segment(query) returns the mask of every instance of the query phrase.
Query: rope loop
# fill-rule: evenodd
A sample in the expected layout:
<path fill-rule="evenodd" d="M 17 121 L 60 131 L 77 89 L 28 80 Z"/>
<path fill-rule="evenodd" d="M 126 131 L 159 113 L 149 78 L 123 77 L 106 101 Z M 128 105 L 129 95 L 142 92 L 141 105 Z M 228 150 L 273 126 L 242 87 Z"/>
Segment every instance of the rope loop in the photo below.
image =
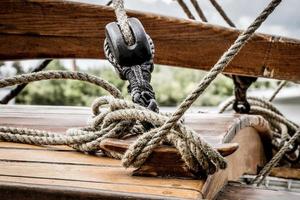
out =
<path fill-rule="evenodd" d="M 260 185 L 265 178 L 270 172 L 273 167 L 278 164 L 281 160 L 287 164 L 298 163 L 300 159 L 300 139 L 299 134 L 300 126 L 293 122 L 289 120 L 275 107 L 270 102 L 278 92 L 276 89 L 275 93 L 269 101 L 261 98 L 249 96 L 247 97 L 248 101 L 251 105 L 250 114 L 260 115 L 264 117 L 269 123 L 273 134 L 272 142 L 273 150 L 277 152 L 271 160 L 264 167 L 252 182 Z M 219 113 L 223 113 L 227 110 L 232 109 L 230 106 L 234 104 L 236 98 L 231 97 L 221 105 Z M 280 85 L 281 89 L 283 87 Z"/>
<path fill-rule="evenodd" d="M 16 84 L 27 83 L 40 80 L 53 79 L 72 79 L 81 80 L 95 84 L 102 87 L 111 93 L 116 98 L 110 97 L 100 97 L 92 105 L 93 118 L 87 127 L 69 129 L 65 135 L 61 134 L 30 129 L 23 129 L 0 126 L 0 141 L 16 142 L 40 145 L 69 145 L 80 151 L 89 152 L 100 150 L 100 145 L 104 138 L 116 138 L 120 139 L 134 135 L 139 135 L 138 139 L 130 146 L 123 156 L 117 154 L 105 152 L 109 155 L 118 158 L 122 158 L 123 166 L 127 167 L 131 166 L 138 167 L 142 165 L 157 146 L 163 143 L 168 143 L 176 147 L 187 166 L 192 172 L 197 173 L 202 170 L 207 174 L 212 174 L 221 169 L 226 168 L 226 161 L 222 156 L 191 129 L 183 125 L 180 120 L 184 114 L 211 83 L 225 68 L 229 64 L 260 26 L 279 4 L 282 0 L 272 0 L 271 2 L 255 20 L 236 40 L 233 44 L 221 57 L 206 76 L 202 80 L 191 94 L 183 101 L 175 112 L 169 117 L 149 110 L 133 103 L 122 100 L 121 92 L 107 82 L 99 78 L 78 72 L 42 72 L 27 74 L 6 79 L 0 80 L 0 88 Z M 114 6 L 118 21 L 125 39 L 129 45 L 134 42 L 122 0 L 113 0 Z M 142 123 L 151 123 L 154 127 L 145 133 Z M 140 74 L 134 76 L 142 76 L 140 69 L 133 72 Z M 293 128 L 294 123 L 289 123 L 288 128 Z M 106 57 L 110 58 L 110 54 Z"/>

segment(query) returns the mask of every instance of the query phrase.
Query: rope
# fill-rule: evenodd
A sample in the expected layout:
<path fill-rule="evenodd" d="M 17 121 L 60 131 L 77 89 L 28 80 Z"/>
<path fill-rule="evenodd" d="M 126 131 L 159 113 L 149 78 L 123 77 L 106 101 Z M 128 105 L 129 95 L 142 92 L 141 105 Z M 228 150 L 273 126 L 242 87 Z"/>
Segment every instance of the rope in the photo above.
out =
<path fill-rule="evenodd" d="M 87 81 L 103 88 L 109 92 L 114 97 L 101 97 L 95 100 L 92 106 L 93 114 L 93 118 L 88 127 L 78 128 L 74 128 L 67 130 L 66 134 L 62 134 L 31 129 L 7 127 L 0 126 L 0 141 L 17 142 L 38 145 L 68 145 L 80 151 L 87 152 L 92 152 L 100 150 L 101 141 L 106 138 L 121 138 L 133 135 L 143 135 L 139 137 L 147 140 L 149 135 L 158 131 L 159 128 L 155 128 L 143 134 L 145 130 L 141 123 L 146 122 L 153 124 L 155 127 L 159 127 L 167 121 L 167 116 L 163 114 L 159 114 L 151 111 L 139 105 L 121 99 L 121 94 L 113 85 L 99 78 L 79 72 L 51 71 L 46 71 L 22 75 L 0 80 L 0 88 L 17 84 L 50 79 L 70 79 Z M 166 142 L 176 147 L 190 170 L 196 174 L 200 171 L 209 174 L 216 172 L 221 164 L 218 159 L 218 155 L 215 150 L 206 143 L 199 135 L 179 121 L 176 125 L 165 138 Z M 117 154 L 105 153 L 116 158 L 122 158 Z M 123 164 L 128 162 L 124 157 Z"/>
<path fill-rule="evenodd" d="M 265 178 L 271 171 L 272 168 L 279 163 L 283 156 L 290 162 L 294 161 L 289 158 L 288 154 L 292 154 L 297 155 L 295 160 L 298 161 L 300 156 L 299 153 L 299 143 L 300 127 L 296 124 L 289 120 L 273 105 L 268 101 L 260 98 L 249 96 L 247 98 L 251 106 L 250 114 L 262 115 L 269 123 L 271 127 L 273 134 L 272 144 L 274 149 L 280 149 L 275 155 L 264 167 L 257 176 L 253 179 L 252 184 L 256 182 L 259 186 Z M 232 109 L 232 105 L 234 102 L 235 98 L 231 97 L 221 105 L 219 113 L 223 113 L 225 111 L 229 108 Z M 272 96 L 278 92 L 278 89 L 277 89 Z M 295 143 L 296 139 L 298 141 Z"/>
<path fill-rule="evenodd" d="M 287 85 L 288 81 L 281 81 L 280 83 L 274 92 L 269 99 L 270 102 L 272 102 L 276 96 L 285 85 Z"/>
<path fill-rule="evenodd" d="M 191 19 L 195 20 L 195 18 L 184 1 L 182 0 L 177 0 L 178 3 L 189 19 Z"/>
<path fill-rule="evenodd" d="M 135 42 L 133 34 L 132 34 L 128 20 L 128 18 L 124 7 L 124 3 L 123 0 L 113 0 L 113 5 L 117 19 L 121 31 L 127 44 L 130 46 L 134 44 Z"/>
<path fill-rule="evenodd" d="M 177 1 L 181 8 L 185 13 L 189 19 L 195 20 L 196 19 L 193 15 L 191 11 L 184 1 L 182 0 L 177 0 Z M 190 0 L 198 15 L 202 21 L 207 22 L 207 19 L 204 14 L 200 6 L 197 1 L 198 0 Z"/>
<path fill-rule="evenodd" d="M 207 19 L 204 14 L 201 8 L 200 7 L 200 6 L 197 1 L 198 0 L 190 0 L 196 11 L 198 15 L 203 22 L 207 22 Z"/>
<path fill-rule="evenodd" d="M 294 144 L 296 140 L 300 137 L 300 128 L 290 139 L 289 141 L 284 144 L 284 145 L 275 155 L 264 167 L 259 173 L 252 181 L 252 185 L 253 184 L 257 182 L 257 186 L 259 186 L 270 172 L 271 172 L 271 169 L 276 165 L 277 165 L 287 151 L 289 150 L 290 146 Z"/>
<path fill-rule="evenodd" d="M 237 39 L 234 43 L 222 56 L 209 72 L 201 81 L 193 92 L 187 96 L 187 98 L 181 103 L 177 109 L 173 114 L 164 124 L 159 130 L 158 132 L 150 132 L 149 134 L 145 134 L 141 137 L 132 145 L 128 149 L 123 158 L 124 160 L 123 164 L 127 167 L 131 165 L 135 166 L 139 166 L 145 161 L 155 148 L 159 145 L 161 141 L 187 110 L 217 76 L 220 72 L 221 73 L 224 69 L 237 54 L 250 38 L 253 34 L 280 3 L 282 0 L 272 0 L 271 2 L 255 20 Z M 224 158 L 215 151 L 216 158 L 217 158 L 221 168 L 226 168 L 226 163 Z"/>
<path fill-rule="evenodd" d="M 26 84 L 23 84 L 19 85 L 13 89 L 5 96 L 0 100 L 0 104 L 6 104 L 11 100 L 17 96 L 17 95 L 23 91 L 23 89 L 28 85 Z M 32 72 L 37 72 L 41 71 L 47 67 L 48 65 L 52 60 L 53 59 L 45 59 L 47 60 L 43 60 L 36 68 L 34 68 Z"/>
<path fill-rule="evenodd" d="M 104 5 L 109 6 L 113 3 L 112 0 L 110 0 Z"/>
<path fill-rule="evenodd" d="M 220 5 L 216 0 L 210 0 L 211 3 L 219 13 L 222 17 L 227 23 L 229 25 L 232 27 L 236 27 L 235 25 L 227 15 L 223 9 Z"/>
<path fill-rule="evenodd" d="M 113 86 L 101 79 L 84 73 L 76 72 L 52 71 L 31 73 L 0 80 L 0 88 L 17 84 L 29 83 L 35 81 L 51 79 L 69 79 L 82 80 L 102 87 L 111 93 L 116 98 L 108 97 L 101 97 L 97 99 L 92 106 L 94 118 L 88 127 L 69 129 L 66 135 L 61 135 L 54 133 L 29 129 L 22 129 L 7 127 L 0 127 L 0 140 L 42 145 L 45 144 L 60 144 L 69 145 L 81 151 L 94 151 L 99 150 L 101 141 L 105 138 L 111 137 L 120 138 L 128 135 L 134 135 L 139 134 L 140 136 L 128 149 L 122 157 L 123 166 L 127 167 L 131 166 L 140 167 L 152 152 L 154 148 L 163 142 L 167 142 L 175 146 L 188 167 L 192 171 L 196 173 L 203 170 L 207 174 L 213 174 L 220 169 L 226 168 L 226 162 L 224 158 L 191 129 L 181 124 L 180 120 L 186 111 L 208 86 L 224 69 L 246 43 L 263 22 L 273 11 L 279 4 L 282 0 L 273 0 L 247 29 L 237 39 L 234 43 L 223 55 L 210 71 L 202 80 L 197 87 L 180 105 L 170 118 L 160 114 L 158 114 L 138 105 L 118 98 L 122 97 L 120 92 Z M 126 27 L 128 23 L 122 0 L 115 0 L 113 1 L 117 18 L 125 38 L 130 39 L 129 33 L 126 37 Z M 141 124 L 143 122 L 151 123 L 156 127 L 145 133 Z M 119 158 L 122 156 L 115 154 L 111 155 L 115 157 Z"/>
<path fill-rule="evenodd" d="M 122 94 L 121 93 L 116 87 L 112 85 L 108 82 L 98 77 L 81 72 L 59 71 L 45 71 L 43 72 L 38 72 L 20 75 L 9 78 L 3 79 L 0 80 L 0 88 L 21 84 L 26 84 L 32 82 L 44 80 L 57 79 L 70 79 L 84 81 L 101 87 L 108 91 L 111 95 L 115 97 L 122 98 Z"/>

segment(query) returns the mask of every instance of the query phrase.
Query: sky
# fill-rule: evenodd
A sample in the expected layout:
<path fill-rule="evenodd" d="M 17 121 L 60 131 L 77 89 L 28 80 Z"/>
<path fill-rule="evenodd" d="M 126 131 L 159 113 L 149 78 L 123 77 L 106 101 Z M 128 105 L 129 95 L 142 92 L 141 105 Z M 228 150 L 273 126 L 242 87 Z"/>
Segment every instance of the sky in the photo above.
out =
<path fill-rule="evenodd" d="M 300 0 L 283 0 L 281 4 L 276 9 L 258 31 L 259 32 L 290 37 L 300 39 L 300 14 L 299 10 L 300 6 Z M 219 3 L 239 29 L 245 29 L 266 6 L 271 0 L 218 0 Z M 181 18 L 188 18 L 175 0 L 125 0 L 125 9 L 137 10 L 143 12 L 149 12 L 167 16 L 171 16 Z M 208 0 L 197 0 L 204 13 L 208 19 L 209 23 L 225 26 L 228 26 L 215 10 Z M 78 60 L 78 65 L 83 66 L 92 67 L 104 65 L 108 63 L 97 60 Z M 104 5 L 109 0 L 72 0 L 77 1 L 94 4 Z M 199 19 L 189 0 L 184 0 L 198 20 Z M 36 62 L 26 61 L 22 64 L 29 67 Z M 64 60 L 63 63 L 68 66 L 72 65 L 70 60 Z"/>
<path fill-rule="evenodd" d="M 259 30 L 259 32 L 286 36 L 300 39 L 300 15 L 299 11 L 300 5 L 300 0 L 283 0 L 281 3 L 271 15 Z M 268 4 L 272 0 L 217 0 L 238 28 L 245 29 L 255 18 Z M 126 9 L 136 10 L 141 11 L 182 18 L 187 18 L 185 14 L 175 0 L 124 0 Z M 227 26 L 227 25 L 215 10 L 213 6 L 211 5 L 209 0 L 197 0 L 204 13 L 207 16 L 209 23 Z M 81 2 L 96 4 L 105 4 L 109 0 L 78 0 Z M 196 17 L 196 14 L 189 0 L 183 0 L 191 9 Z"/>

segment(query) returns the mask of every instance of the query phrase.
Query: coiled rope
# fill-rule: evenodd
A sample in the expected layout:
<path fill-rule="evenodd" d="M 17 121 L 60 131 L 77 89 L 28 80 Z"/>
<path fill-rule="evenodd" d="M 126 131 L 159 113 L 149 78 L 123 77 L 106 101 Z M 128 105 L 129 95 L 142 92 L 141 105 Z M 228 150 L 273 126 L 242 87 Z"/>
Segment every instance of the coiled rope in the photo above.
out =
<path fill-rule="evenodd" d="M 76 149 L 83 151 L 94 151 L 99 149 L 99 145 L 104 138 L 112 137 L 121 138 L 126 134 L 142 134 L 128 149 L 122 157 L 122 162 L 125 167 L 133 166 L 137 167 L 141 166 L 156 147 L 164 141 L 167 141 L 176 147 L 190 170 L 197 172 L 201 170 L 205 171 L 208 175 L 226 167 L 226 161 L 218 152 L 211 147 L 198 135 L 192 130 L 182 125 L 179 121 L 185 112 L 210 84 L 224 69 L 238 53 L 254 33 L 279 4 L 282 0 L 273 0 L 255 20 L 237 39 L 234 43 L 222 56 L 209 72 L 201 81 L 196 88 L 180 105 L 170 118 L 163 115 L 152 112 L 140 106 L 118 98 L 120 94 L 114 90 L 108 91 L 113 93 L 113 97 L 101 97 L 95 100 L 92 106 L 94 117 L 89 126 L 81 128 L 68 130 L 66 135 L 61 135 L 54 133 L 29 129 L 21 129 L 6 127 L 0 127 L 0 139 L 6 141 L 20 142 L 25 143 L 42 145 L 43 144 L 61 144 L 70 145 Z M 14 84 L 26 83 L 40 80 L 65 78 L 88 81 L 109 90 L 113 87 L 108 87 L 107 83 L 101 79 L 81 73 L 73 72 L 71 74 L 60 72 L 38 72 L 1 80 L 0 87 L 4 87 Z M 133 40 L 122 0 L 114 0 L 113 2 L 118 21 L 124 37 L 129 45 Z M 156 128 L 144 133 L 143 128 L 139 123 L 143 121 L 153 123 Z M 120 158 L 120 155 L 112 155 L 112 156 Z M 109 109 L 103 110 L 103 106 Z"/>
<path fill-rule="evenodd" d="M 158 146 L 162 139 L 171 129 L 187 110 L 194 102 L 204 91 L 217 76 L 217 75 L 221 73 L 237 54 L 250 38 L 253 34 L 273 11 L 276 7 L 280 4 L 281 0 L 272 0 L 271 2 L 255 20 L 236 40 L 233 44 L 221 57 L 218 61 L 213 67 L 200 82 L 194 91 L 186 97 L 186 98 L 179 106 L 173 114 L 159 130 L 158 132 L 150 132 L 151 136 L 144 134 L 143 136 L 151 139 L 147 140 L 144 140 L 143 137 L 139 138 L 134 144 L 130 146 L 123 158 L 131 162 L 124 162 L 126 167 L 138 161 L 139 163 L 143 163 L 157 146 Z M 225 160 L 218 154 L 219 159 L 223 165 L 221 166 L 225 167 Z"/>
<path fill-rule="evenodd" d="M 52 79 L 68 79 L 79 80 L 94 84 L 103 88 L 109 92 L 112 96 L 106 96 L 96 99 L 92 105 L 93 118 L 87 127 L 79 128 L 74 128 L 67 130 L 66 134 L 62 134 L 30 129 L 8 127 L 0 126 L 0 141 L 16 142 L 39 145 L 68 145 L 80 151 L 87 152 L 92 152 L 100 150 L 100 144 L 103 139 L 108 138 L 121 138 L 133 135 L 142 135 L 145 131 L 140 122 L 147 122 L 152 124 L 156 127 L 159 127 L 166 122 L 167 116 L 163 114 L 159 114 L 151 111 L 141 106 L 128 101 L 123 100 L 120 91 L 112 85 L 101 78 L 79 72 L 55 71 L 40 72 L 21 75 L 6 79 L 0 80 L 0 88 L 17 84 Z M 218 159 L 219 154 L 212 148 L 197 134 L 194 131 L 178 122 L 166 137 L 164 141 L 176 147 L 187 165 L 192 172 L 196 173 L 200 171 L 209 174 L 216 172 L 222 164 Z M 104 152 L 113 157 L 121 159 L 121 155 Z M 159 128 L 154 128 L 149 132 L 157 132 Z M 123 158 L 123 164 L 129 161 Z M 139 167 L 139 163 L 132 166 Z M 152 135 L 147 133 L 142 136 Z M 146 136 L 144 140 L 148 139 Z"/>
<path fill-rule="evenodd" d="M 274 137 L 272 141 L 273 147 L 276 151 L 279 150 L 274 157 L 270 160 L 253 180 L 251 184 L 257 183 L 259 186 L 271 171 L 272 168 L 278 164 L 283 157 L 287 160 L 288 163 L 294 163 L 299 162 L 300 158 L 300 151 L 298 147 L 299 142 L 295 143 L 295 142 L 299 136 L 299 131 L 297 132 L 295 131 L 300 129 L 298 125 L 290 121 L 286 118 L 271 104 L 269 102 L 272 102 L 281 89 L 289 82 L 287 81 L 281 81 L 277 88 L 271 96 L 268 102 L 261 98 L 249 97 L 251 104 L 257 106 L 251 109 L 251 113 L 256 114 L 263 115 L 265 119 L 267 119 L 271 125 Z M 227 15 L 221 6 L 214 0 L 209 0 L 212 4 L 227 23 L 230 27 L 235 27 L 234 23 L 231 20 Z M 227 109 L 232 107 L 235 101 L 234 97 L 228 98 L 228 100 L 221 104 L 221 108 L 219 113 L 223 113 Z M 289 124 L 292 127 L 291 130 L 287 128 Z M 291 158 L 288 154 L 292 154 L 295 158 Z M 292 137 L 293 138 L 288 134 L 291 133 Z M 187 14 L 189 18 L 191 17 Z"/>
<path fill-rule="evenodd" d="M 269 123 L 270 125 L 273 137 L 272 142 L 273 147 L 277 152 L 273 157 L 263 168 L 256 177 L 252 180 L 251 184 L 256 184 L 259 186 L 270 172 L 272 168 L 278 164 L 283 157 L 289 162 L 287 163 L 299 162 L 300 156 L 300 151 L 299 147 L 300 141 L 300 126 L 293 122 L 289 120 L 275 107 L 271 103 L 271 102 L 279 92 L 287 83 L 287 81 L 282 81 L 272 95 L 268 100 L 261 98 L 250 96 L 246 97 L 248 101 L 251 106 L 250 114 L 262 115 Z M 223 103 L 220 107 L 219 113 L 222 113 L 229 109 L 232 109 L 232 106 L 235 100 L 234 97 L 231 97 Z M 292 153 L 292 157 L 288 156 Z"/>

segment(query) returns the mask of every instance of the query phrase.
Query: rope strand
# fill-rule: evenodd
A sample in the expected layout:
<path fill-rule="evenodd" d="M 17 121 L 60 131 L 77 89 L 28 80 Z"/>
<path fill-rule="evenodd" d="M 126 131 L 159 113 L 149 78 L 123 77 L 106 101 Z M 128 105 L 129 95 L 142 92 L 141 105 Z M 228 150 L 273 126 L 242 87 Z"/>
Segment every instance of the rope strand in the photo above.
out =
<path fill-rule="evenodd" d="M 104 80 L 95 76 L 87 74 L 87 73 L 80 72 L 60 71 L 41 71 L 43 72 L 38 72 L 20 75 L 9 78 L 3 79 L 0 80 L 0 88 L 21 84 L 26 84 L 32 82 L 44 80 L 63 79 L 68 79 L 84 81 L 98 86 L 103 88 L 108 91 L 111 95 L 118 98 L 122 98 L 122 94 L 121 93 L 116 87 Z"/>
<path fill-rule="evenodd" d="M 206 16 L 205 17 L 204 13 L 201 8 L 197 0 L 190 0 L 195 9 L 198 14 L 198 15 L 203 22 L 208 22 Z"/>
<path fill-rule="evenodd" d="M 126 152 L 123 159 L 132 162 L 124 162 L 126 168 L 127 166 L 134 165 L 135 167 L 135 160 L 138 160 L 138 165 L 144 162 L 152 152 L 160 143 L 162 139 L 180 119 L 183 115 L 210 84 L 225 68 L 238 53 L 250 38 L 253 34 L 273 11 L 280 4 L 281 0 L 272 0 L 271 2 L 255 20 L 236 40 L 232 46 L 224 53 L 218 61 L 209 72 L 201 81 L 193 92 L 186 97 L 186 98 L 179 106 L 173 114 L 164 124 L 157 133 L 153 133 L 150 140 L 145 140 L 141 137 L 133 144 L 129 148 Z M 224 158 L 216 152 L 215 152 L 218 159 L 222 167 L 227 166 Z"/>
<path fill-rule="evenodd" d="M 272 102 L 283 87 L 287 85 L 288 81 L 281 81 L 280 83 L 272 95 L 269 99 L 270 102 Z"/>
<path fill-rule="evenodd" d="M 65 144 L 70 145 L 74 148 L 83 151 L 92 151 L 99 150 L 101 141 L 105 138 L 112 137 L 121 138 L 127 133 L 141 135 L 128 149 L 122 158 L 123 165 L 127 167 L 131 166 L 140 167 L 145 161 L 156 147 L 163 141 L 167 141 L 177 148 L 183 159 L 190 170 L 196 173 L 200 170 L 210 174 L 214 173 L 220 169 L 226 168 L 226 161 L 221 155 L 192 130 L 184 125 L 179 121 L 183 115 L 210 84 L 225 68 L 238 53 L 260 26 L 279 4 L 282 0 L 272 0 L 271 2 L 248 28 L 238 37 L 234 43 L 222 56 L 209 72 L 201 81 L 196 88 L 179 106 L 170 118 L 160 114 L 150 111 L 145 108 L 118 98 L 122 98 L 120 91 L 107 82 L 97 77 L 78 72 L 50 71 L 33 73 L 0 80 L 0 88 L 17 84 L 29 83 L 35 81 L 51 79 L 69 79 L 82 80 L 102 87 L 112 94 L 116 98 L 108 97 L 101 97 L 96 99 L 92 107 L 94 116 L 92 121 L 88 127 L 73 129 L 69 129 L 65 135 L 28 129 L 19 129 L 7 127 L 0 127 L 0 140 L 26 143 L 33 144 Z M 124 37 L 129 45 L 133 40 L 126 14 L 123 4 L 123 0 L 113 0 L 115 11 Z M 141 122 L 146 122 L 151 123 L 156 127 L 145 133 L 141 126 Z M 293 128 L 293 124 L 289 123 L 289 128 Z M 120 158 L 120 155 L 111 155 Z"/>
<path fill-rule="evenodd" d="M 26 86 L 28 85 L 26 84 L 22 84 L 17 86 L 13 89 L 5 96 L 0 100 L 0 104 L 6 104 L 11 100 L 16 97 L 19 93 L 21 93 Z M 43 60 L 38 66 L 34 68 L 32 72 L 38 72 L 44 70 L 52 60 L 53 59 L 45 59 L 47 60 Z"/>
<path fill-rule="evenodd" d="M 228 25 L 232 27 L 236 27 L 235 25 L 227 15 L 223 9 L 220 5 L 216 0 L 210 0 L 211 3 L 219 13 L 222 17 L 227 23 Z"/>
<path fill-rule="evenodd" d="M 126 42 L 129 46 L 133 45 L 135 42 L 135 40 L 129 25 L 128 18 L 124 7 L 124 3 L 123 0 L 113 0 L 113 5 L 117 19 L 119 25 L 122 33 Z"/>
<path fill-rule="evenodd" d="M 191 19 L 195 20 L 195 18 L 184 1 L 182 0 L 177 0 L 178 3 L 189 19 Z"/>

